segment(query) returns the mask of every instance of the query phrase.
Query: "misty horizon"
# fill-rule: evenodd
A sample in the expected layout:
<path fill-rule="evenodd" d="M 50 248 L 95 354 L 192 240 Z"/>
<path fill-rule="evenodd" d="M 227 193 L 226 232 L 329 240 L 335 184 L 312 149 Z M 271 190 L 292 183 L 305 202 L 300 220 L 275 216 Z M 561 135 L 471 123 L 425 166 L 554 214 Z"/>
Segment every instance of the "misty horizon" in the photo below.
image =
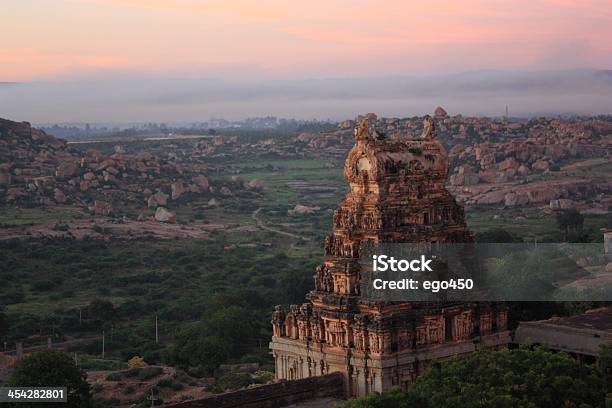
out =
<path fill-rule="evenodd" d="M 383 116 L 396 116 L 401 117 L 431 114 L 436 106 L 443 106 L 450 115 L 459 114 L 473 116 L 502 116 L 507 104 L 511 116 L 522 117 L 565 114 L 592 115 L 612 113 L 612 70 L 576 69 L 572 70 L 511 71 L 503 70 L 481 70 L 450 74 L 308 79 L 296 80 L 265 80 L 235 81 L 215 79 L 123 78 L 91 80 L 0 83 L 0 117 L 40 124 L 65 123 L 142 123 L 153 122 L 186 123 L 204 121 L 213 118 L 241 120 L 251 117 L 273 116 L 309 120 L 345 120 L 366 112 L 378 112 Z"/>

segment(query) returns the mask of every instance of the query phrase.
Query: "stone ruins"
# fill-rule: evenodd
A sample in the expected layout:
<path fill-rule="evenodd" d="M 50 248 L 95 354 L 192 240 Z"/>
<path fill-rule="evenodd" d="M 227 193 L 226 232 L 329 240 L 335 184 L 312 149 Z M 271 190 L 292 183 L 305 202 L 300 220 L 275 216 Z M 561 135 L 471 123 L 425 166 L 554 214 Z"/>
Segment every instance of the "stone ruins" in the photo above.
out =
<path fill-rule="evenodd" d="M 355 144 L 345 161 L 344 174 L 350 186 L 350 192 L 333 215 L 333 232 L 324 242 L 324 262 L 315 271 L 315 288 L 307 296 L 308 301 L 300 306 L 291 304 L 289 311 L 277 306 L 272 318 L 273 336 L 270 346 L 275 360 L 276 378 L 291 380 L 337 372 L 343 372 L 346 396 L 361 396 L 397 385 L 405 389 L 435 360 L 484 348 L 493 348 L 509 343 L 506 308 L 502 305 L 490 304 L 388 303 L 367 301 L 360 297 L 360 247 L 363 242 L 468 242 L 474 240 L 467 228 L 463 209 L 445 188 L 448 166 L 446 153 L 437 139 L 434 122 L 426 117 L 422 135 L 416 140 L 389 138 L 372 126 L 377 117 L 370 114 L 358 121 L 355 131 Z"/>

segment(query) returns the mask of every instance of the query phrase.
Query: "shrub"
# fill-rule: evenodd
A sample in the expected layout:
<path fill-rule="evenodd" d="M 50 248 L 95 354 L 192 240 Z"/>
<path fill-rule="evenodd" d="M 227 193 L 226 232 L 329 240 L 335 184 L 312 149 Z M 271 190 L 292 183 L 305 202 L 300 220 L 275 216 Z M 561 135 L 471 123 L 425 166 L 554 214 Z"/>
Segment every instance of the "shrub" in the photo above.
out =
<path fill-rule="evenodd" d="M 135 356 L 128 360 L 128 367 L 131 368 L 138 368 L 145 367 L 148 365 L 147 364 L 142 357 L 138 356 Z"/>
<path fill-rule="evenodd" d="M 135 387 L 133 385 L 129 385 L 124 388 L 123 393 L 125 395 L 129 395 L 135 392 Z"/>
<path fill-rule="evenodd" d="M 160 367 L 154 366 L 150 366 L 152 367 L 147 367 L 141 368 L 139 374 L 138 372 L 138 376 L 139 380 L 148 380 L 156 377 L 162 374 L 163 374 L 163 369 Z"/>
<path fill-rule="evenodd" d="M 109 373 L 106 377 L 106 381 L 119 381 L 123 378 L 122 377 L 121 373 L 117 372 L 112 372 L 114 373 Z"/>
<path fill-rule="evenodd" d="M 131 368 L 133 369 L 129 369 L 122 372 L 123 376 L 127 377 L 128 378 L 138 377 L 141 370 L 141 368 Z"/>
<path fill-rule="evenodd" d="M 224 388 L 232 390 L 246 387 L 252 383 L 253 383 L 251 376 L 248 373 L 234 372 L 226 375 L 221 378 L 220 382 Z"/>
<path fill-rule="evenodd" d="M 158 381 L 157 386 L 161 388 L 168 388 L 172 387 L 173 382 L 172 378 L 168 377 L 164 377 Z"/>

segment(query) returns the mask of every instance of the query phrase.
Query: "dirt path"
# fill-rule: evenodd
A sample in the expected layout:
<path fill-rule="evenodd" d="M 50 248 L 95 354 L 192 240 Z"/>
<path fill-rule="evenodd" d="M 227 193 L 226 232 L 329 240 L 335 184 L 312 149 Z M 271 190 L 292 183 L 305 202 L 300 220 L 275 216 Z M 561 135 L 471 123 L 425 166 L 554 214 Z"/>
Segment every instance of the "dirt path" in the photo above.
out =
<path fill-rule="evenodd" d="M 258 216 L 262 208 L 259 208 L 253 212 L 251 216 L 255 221 L 258 228 L 271 232 L 291 237 L 296 239 L 300 239 L 310 241 L 310 238 L 291 233 L 283 231 L 266 226 L 264 222 Z"/>

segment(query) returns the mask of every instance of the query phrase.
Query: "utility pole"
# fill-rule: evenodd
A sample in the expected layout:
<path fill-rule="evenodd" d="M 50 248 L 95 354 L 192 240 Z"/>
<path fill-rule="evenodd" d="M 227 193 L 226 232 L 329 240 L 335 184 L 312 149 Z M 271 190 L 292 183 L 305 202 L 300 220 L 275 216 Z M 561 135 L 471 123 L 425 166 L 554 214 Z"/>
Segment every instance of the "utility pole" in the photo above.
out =
<path fill-rule="evenodd" d="M 105 333 L 103 329 L 102 338 L 102 357 L 104 360 L 105 356 Z"/>
<path fill-rule="evenodd" d="M 158 317 L 159 316 L 155 315 L 155 343 L 158 344 L 159 342 L 158 325 Z"/>
<path fill-rule="evenodd" d="M 157 401 L 157 398 L 154 396 L 153 389 L 151 389 L 151 394 L 148 398 L 151 402 L 151 407 L 154 407 L 155 405 L 155 401 Z"/>
<path fill-rule="evenodd" d="M 79 309 L 79 326 L 83 325 L 82 324 L 82 309 Z"/>

